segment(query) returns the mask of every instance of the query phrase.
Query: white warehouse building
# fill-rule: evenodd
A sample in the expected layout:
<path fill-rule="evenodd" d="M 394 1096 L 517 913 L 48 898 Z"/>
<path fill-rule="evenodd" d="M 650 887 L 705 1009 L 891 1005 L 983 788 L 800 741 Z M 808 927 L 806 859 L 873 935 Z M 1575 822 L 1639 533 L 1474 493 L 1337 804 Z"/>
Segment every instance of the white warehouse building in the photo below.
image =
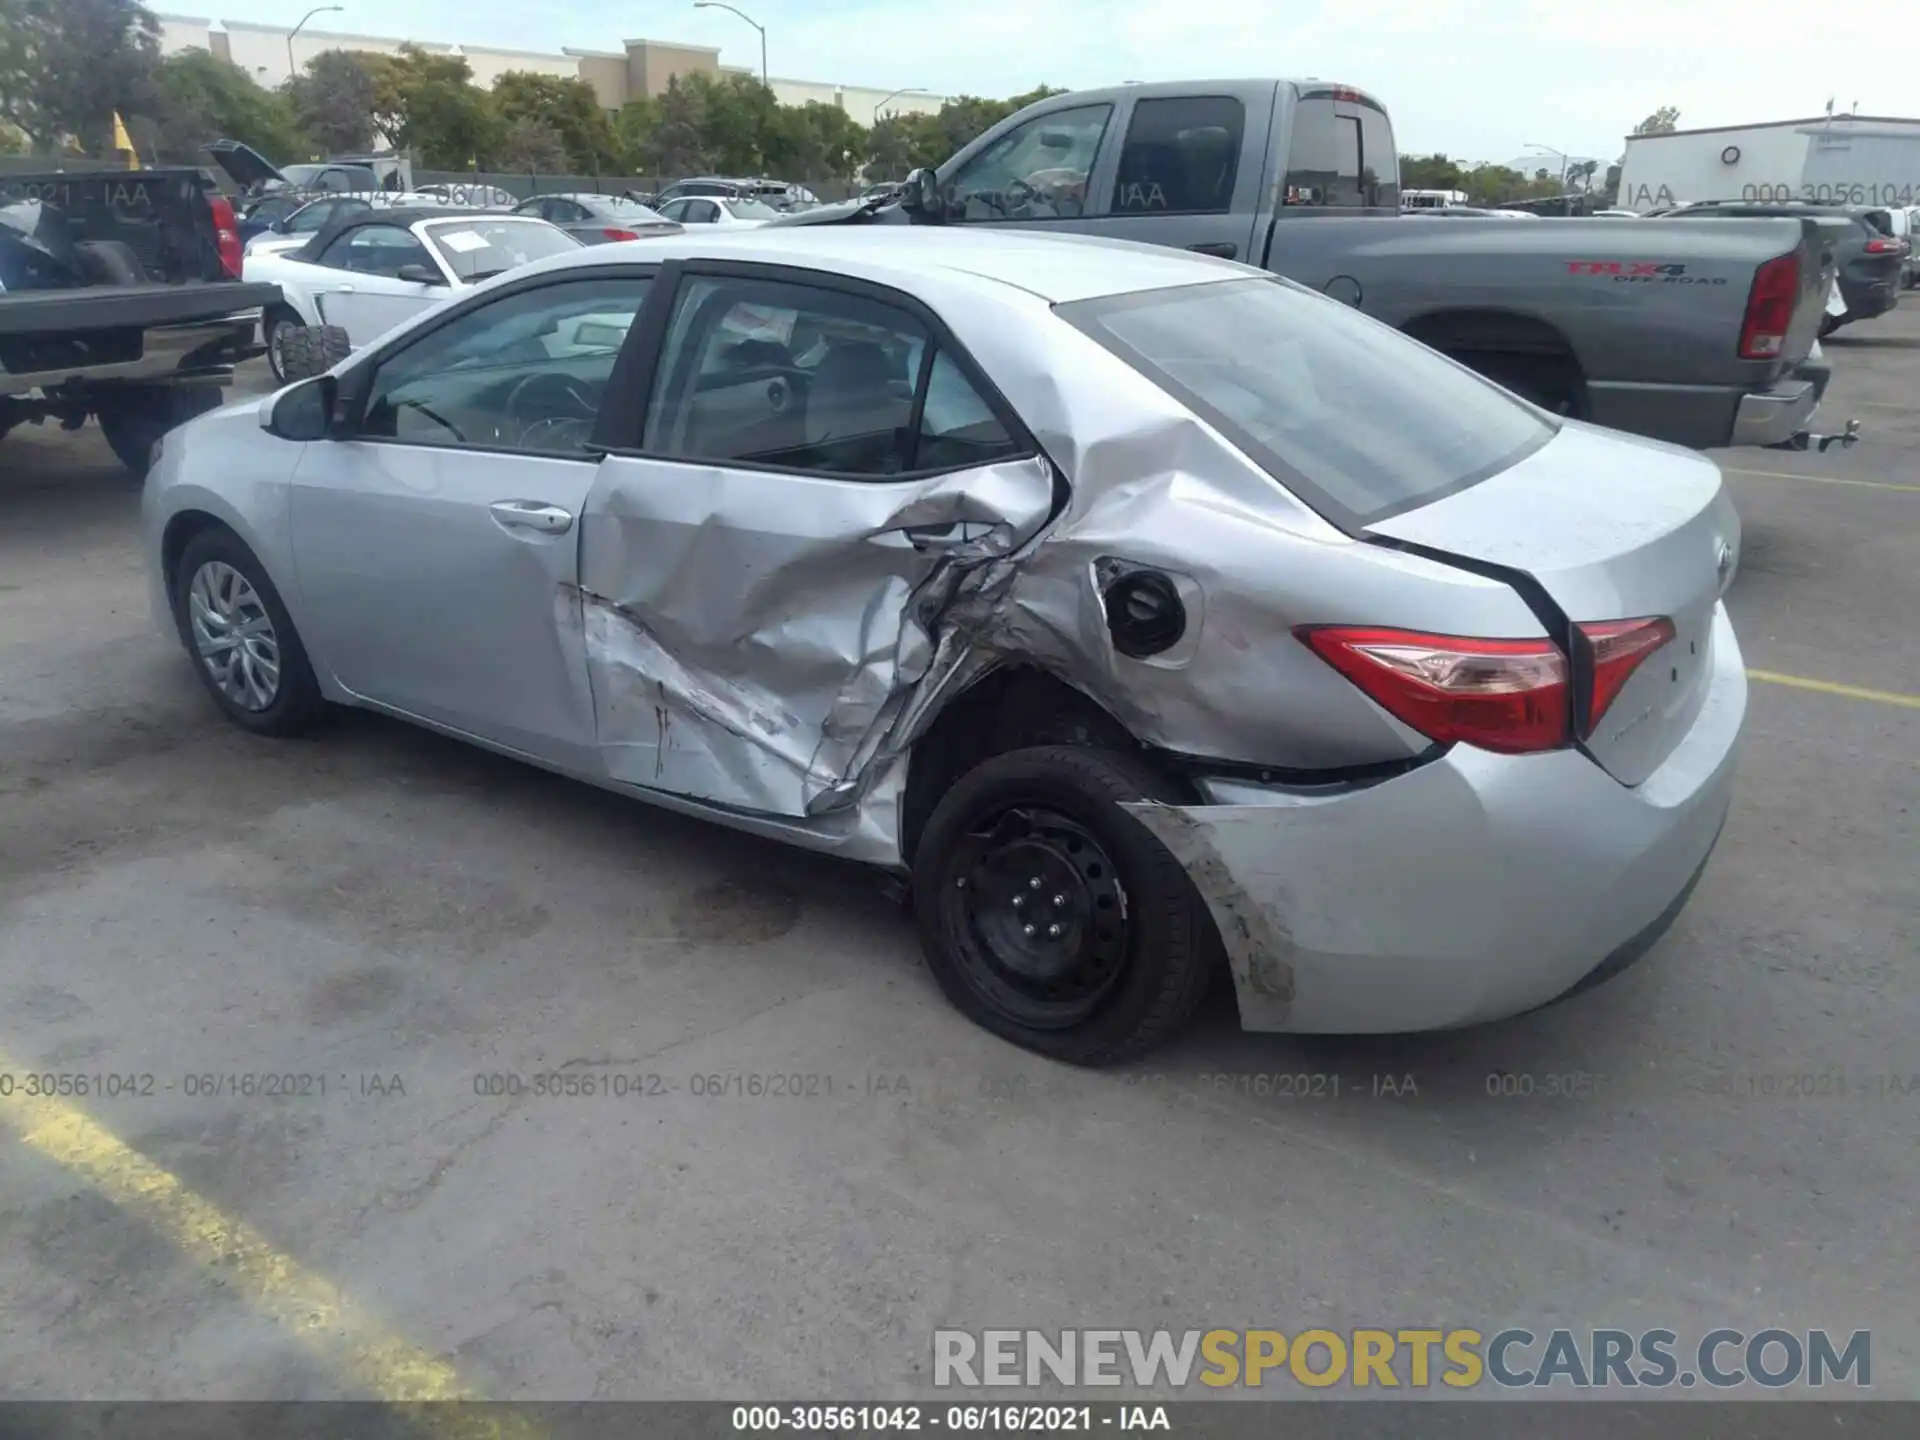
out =
<path fill-rule="evenodd" d="M 1893 206 L 1920 204 L 1920 120 L 1843 114 L 1744 126 L 1706 128 L 1628 137 L 1620 177 L 1619 206 L 1641 212 L 1673 204 L 1710 200 L 1804 200 L 1812 202 Z"/>

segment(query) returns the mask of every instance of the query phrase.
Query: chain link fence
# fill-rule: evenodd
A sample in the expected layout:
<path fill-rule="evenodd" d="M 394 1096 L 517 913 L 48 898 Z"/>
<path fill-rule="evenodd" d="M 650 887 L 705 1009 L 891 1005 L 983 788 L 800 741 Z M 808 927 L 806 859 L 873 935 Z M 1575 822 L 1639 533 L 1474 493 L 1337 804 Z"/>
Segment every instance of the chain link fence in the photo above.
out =
<path fill-rule="evenodd" d="M 639 197 L 656 193 L 684 177 L 668 176 L 557 174 L 513 172 L 430 170 L 415 165 L 411 171 L 415 191 L 441 186 L 502 188 L 522 200 L 541 194 L 568 193 L 633 194 Z M 803 185 L 825 203 L 848 199 L 859 193 L 862 187 L 856 182 L 838 178 L 818 179 L 782 175 L 776 178 Z"/>

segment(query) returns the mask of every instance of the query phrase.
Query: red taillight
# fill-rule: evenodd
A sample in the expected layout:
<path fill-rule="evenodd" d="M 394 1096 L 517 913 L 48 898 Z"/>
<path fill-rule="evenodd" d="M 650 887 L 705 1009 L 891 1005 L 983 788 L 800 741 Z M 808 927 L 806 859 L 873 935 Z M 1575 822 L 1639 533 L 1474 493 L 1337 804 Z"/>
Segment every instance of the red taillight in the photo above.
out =
<path fill-rule="evenodd" d="M 1897 239 L 1879 238 L 1873 238 L 1866 242 L 1865 249 L 1867 253 L 1878 254 L 1900 253 L 1907 248 L 1906 242 Z"/>
<path fill-rule="evenodd" d="M 1758 268 L 1749 293 L 1739 345 L 1739 358 L 1753 360 L 1773 359 L 1781 354 L 1792 319 L 1800 288 L 1800 262 L 1798 254 L 1787 254 L 1766 262 Z"/>
<path fill-rule="evenodd" d="M 1587 717 L 1581 733 L 1589 735 L 1641 663 L 1676 637 L 1673 622 L 1663 617 L 1643 618 L 1579 624 L 1578 628 L 1591 647 L 1592 673 Z"/>
<path fill-rule="evenodd" d="M 225 196 L 213 195 L 210 200 L 218 257 L 224 273 L 231 278 L 240 278 L 243 266 L 243 248 L 232 203 Z"/>
<path fill-rule="evenodd" d="M 1437 742 L 1464 742 L 1490 751 L 1515 754 L 1555 750 L 1569 743 L 1568 661 L 1559 648 L 1547 639 L 1478 639 L 1376 627 L 1302 626 L 1294 632 L 1300 640 L 1396 718 Z"/>
<path fill-rule="evenodd" d="M 639 233 L 631 230 L 616 228 L 607 228 L 602 231 L 603 237 L 609 241 L 628 241 L 640 239 Z"/>

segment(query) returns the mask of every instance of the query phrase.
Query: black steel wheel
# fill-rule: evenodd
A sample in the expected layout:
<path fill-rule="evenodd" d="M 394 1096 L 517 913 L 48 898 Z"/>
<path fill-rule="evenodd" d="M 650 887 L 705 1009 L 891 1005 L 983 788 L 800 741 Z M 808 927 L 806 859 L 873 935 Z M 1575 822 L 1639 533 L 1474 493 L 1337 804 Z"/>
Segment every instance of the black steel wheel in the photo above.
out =
<path fill-rule="evenodd" d="M 949 999 L 984 1027 L 1027 1048 L 1078 1064 L 1110 1064 L 1145 1053 L 1187 1021 L 1219 961 L 1218 941 L 1204 904 L 1176 859 L 1122 806 L 1145 799 L 1179 804 L 1186 798 L 1166 779 L 1133 757 L 1084 747 L 1052 746 L 1016 751 L 987 761 L 960 779 L 936 807 L 921 838 L 914 864 L 915 909 L 929 966 Z"/>

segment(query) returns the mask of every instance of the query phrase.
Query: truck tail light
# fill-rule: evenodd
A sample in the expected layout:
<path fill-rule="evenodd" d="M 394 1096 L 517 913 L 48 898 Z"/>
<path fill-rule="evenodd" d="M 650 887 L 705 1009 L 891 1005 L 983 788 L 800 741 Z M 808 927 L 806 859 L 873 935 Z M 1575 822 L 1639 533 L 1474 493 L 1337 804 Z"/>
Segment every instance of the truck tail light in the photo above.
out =
<path fill-rule="evenodd" d="M 1569 669 L 1566 656 L 1550 640 L 1469 638 L 1379 627 L 1301 626 L 1293 632 L 1305 645 L 1396 718 L 1434 741 L 1467 743 L 1497 753 L 1522 754 L 1560 749 L 1569 743 Z"/>
<path fill-rule="evenodd" d="M 1782 353 L 1800 289 L 1800 260 L 1798 254 L 1790 253 L 1765 262 L 1758 267 L 1748 297 L 1739 344 L 1739 357 L 1748 360 L 1774 359 Z"/>
<path fill-rule="evenodd" d="M 1610 621 L 1581 623 L 1578 628 L 1590 646 L 1592 678 L 1583 734 L 1591 734 L 1616 697 L 1644 660 L 1674 639 L 1676 632 L 1673 623 L 1663 616 Z"/>
<path fill-rule="evenodd" d="M 215 234 L 217 252 L 222 269 L 229 278 L 241 278 L 243 265 L 243 247 L 239 236 L 237 221 L 232 203 L 225 196 L 215 195 L 209 197 Z"/>
<path fill-rule="evenodd" d="M 1872 254 L 1902 253 L 1908 248 L 1906 242 L 1897 239 L 1883 238 L 1871 238 L 1865 244 L 1866 252 Z"/>

